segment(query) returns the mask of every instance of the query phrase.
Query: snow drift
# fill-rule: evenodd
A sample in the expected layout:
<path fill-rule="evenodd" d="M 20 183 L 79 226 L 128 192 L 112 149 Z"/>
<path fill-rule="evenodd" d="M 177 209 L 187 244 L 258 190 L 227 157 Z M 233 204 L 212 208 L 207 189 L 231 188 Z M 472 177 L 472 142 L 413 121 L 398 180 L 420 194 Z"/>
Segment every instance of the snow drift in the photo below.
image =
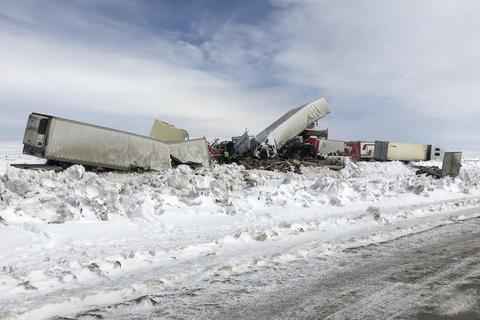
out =
<path fill-rule="evenodd" d="M 58 315 L 67 316 L 96 305 L 133 299 L 153 291 L 157 293 L 208 285 L 220 277 L 228 280 L 231 275 L 254 271 L 263 266 L 273 266 L 319 254 L 325 257 L 340 254 L 344 248 L 381 241 L 480 214 L 480 161 L 465 160 L 460 177 L 439 179 L 415 175 L 415 169 L 398 162 L 384 163 L 347 163 L 344 170 L 336 172 L 323 168 L 303 168 L 303 175 L 255 170 L 249 171 L 238 165 L 215 166 L 194 171 L 186 166 L 146 174 L 92 173 L 77 165 L 59 173 L 22 170 L 7 166 L 20 155 L 10 152 L 0 159 L 0 318 L 42 319 Z"/>

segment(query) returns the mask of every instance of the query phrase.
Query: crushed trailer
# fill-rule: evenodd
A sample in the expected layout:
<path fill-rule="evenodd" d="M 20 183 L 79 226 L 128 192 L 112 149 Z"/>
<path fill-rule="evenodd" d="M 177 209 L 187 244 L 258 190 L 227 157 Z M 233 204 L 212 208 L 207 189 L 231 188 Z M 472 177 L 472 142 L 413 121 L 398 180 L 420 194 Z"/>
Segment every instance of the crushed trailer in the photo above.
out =
<path fill-rule="evenodd" d="M 210 147 L 210 153 L 213 158 L 223 162 L 246 157 L 254 157 L 258 159 L 274 159 L 280 157 L 284 157 L 296 149 L 309 150 L 318 150 L 319 141 L 328 138 L 328 130 L 318 130 L 313 127 L 319 120 L 329 114 L 330 110 L 327 101 L 323 98 L 293 109 L 286 113 L 257 135 L 252 136 L 247 132 L 240 136 L 233 137 L 231 141 L 215 141 Z M 316 156 L 316 152 L 312 152 L 312 156 Z"/>
<path fill-rule="evenodd" d="M 216 141 L 209 146 L 210 155 L 220 163 L 229 163 L 234 162 L 244 166 L 248 169 L 257 169 L 283 171 L 293 171 L 299 173 L 301 166 L 319 166 L 337 170 L 345 167 L 345 141 L 328 140 L 328 131 L 314 128 L 318 121 L 330 113 L 328 103 L 323 97 L 315 101 L 293 109 L 286 113 L 261 132 L 255 136 L 250 136 L 247 130 L 242 136 L 232 137 L 231 141 Z"/>
<path fill-rule="evenodd" d="M 256 134 L 255 140 L 258 145 L 254 151 L 254 155 L 258 158 L 272 158 L 276 156 L 281 148 L 290 140 L 302 134 L 304 130 L 312 127 L 316 122 L 329 114 L 330 110 L 329 106 L 325 98 L 321 98 L 312 102 L 291 110 L 275 121 L 268 127 L 257 135 Z"/>
<path fill-rule="evenodd" d="M 32 113 L 28 119 L 23 142 L 23 153 L 46 159 L 49 166 L 66 166 L 76 164 L 80 164 L 90 168 L 98 168 L 125 171 L 143 171 L 168 169 L 172 167 L 172 157 L 183 163 L 197 163 L 205 166 L 209 166 L 210 160 L 207 142 L 205 138 L 180 142 L 165 142 L 149 137 L 127 132 L 39 113 Z"/>

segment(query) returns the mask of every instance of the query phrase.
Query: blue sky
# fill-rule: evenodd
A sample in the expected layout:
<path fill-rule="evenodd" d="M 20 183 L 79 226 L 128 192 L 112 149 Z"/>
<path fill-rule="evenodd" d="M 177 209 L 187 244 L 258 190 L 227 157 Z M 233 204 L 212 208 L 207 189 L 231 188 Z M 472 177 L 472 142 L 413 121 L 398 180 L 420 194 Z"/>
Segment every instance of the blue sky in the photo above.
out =
<path fill-rule="evenodd" d="M 225 137 L 240 134 L 246 127 L 255 134 L 287 110 L 322 96 L 327 97 L 333 112 L 320 125 L 329 128 L 332 139 L 380 139 L 441 144 L 451 149 L 478 149 L 480 109 L 477 105 L 480 97 L 480 49 L 479 2 L 471 0 L 458 1 L 410 0 L 401 1 L 361 0 L 330 1 L 318 0 L 222 1 L 145 1 L 95 0 L 70 1 L 50 0 L 5 0 L 0 3 L 0 104 L 0 140 L 21 140 L 27 114 L 33 111 L 48 113 L 146 134 L 155 116 L 190 130 L 192 136 Z"/>

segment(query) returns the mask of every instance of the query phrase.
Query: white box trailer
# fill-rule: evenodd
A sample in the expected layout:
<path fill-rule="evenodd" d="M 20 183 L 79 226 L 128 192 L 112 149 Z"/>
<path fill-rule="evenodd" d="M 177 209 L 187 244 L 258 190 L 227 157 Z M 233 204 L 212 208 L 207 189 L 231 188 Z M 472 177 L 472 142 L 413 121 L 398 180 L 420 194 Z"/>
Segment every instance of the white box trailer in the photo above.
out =
<path fill-rule="evenodd" d="M 417 144 L 402 143 L 382 141 L 376 141 L 375 144 L 374 156 L 375 160 L 382 161 L 423 161 L 430 160 L 431 145 Z"/>
<path fill-rule="evenodd" d="M 97 167 L 126 171 L 135 169 L 152 170 L 159 170 L 171 168 L 171 149 L 179 150 L 183 148 L 144 136 L 122 131 L 38 113 L 32 113 L 29 117 L 23 141 L 24 146 L 23 153 L 43 158 L 52 162 L 76 164 L 81 164 L 86 166 Z M 186 151 L 177 151 L 183 154 Z"/>

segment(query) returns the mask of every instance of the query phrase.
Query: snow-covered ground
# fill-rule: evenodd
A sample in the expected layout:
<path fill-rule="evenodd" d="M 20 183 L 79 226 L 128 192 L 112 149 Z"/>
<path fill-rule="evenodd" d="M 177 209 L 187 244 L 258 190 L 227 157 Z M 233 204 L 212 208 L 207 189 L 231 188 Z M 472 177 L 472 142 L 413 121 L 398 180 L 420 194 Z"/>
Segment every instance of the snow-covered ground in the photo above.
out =
<path fill-rule="evenodd" d="M 187 292 L 236 275 L 253 272 L 266 266 L 277 266 L 293 260 L 306 259 L 313 254 L 332 258 L 346 248 L 384 241 L 444 224 L 480 215 L 480 154 L 467 153 L 460 177 L 437 179 L 415 175 L 415 170 L 401 163 L 348 163 L 344 170 L 335 172 L 325 169 L 304 169 L 303 175 L 258 171 L 247 171 L 235 165 L 221 166 L 195 171 L 185 167 L 149 174 L 91 173 L 76 165 L 61 173 L 20 170 L 8 166 L 13 162 L 34 162 L 38 160 L 22 156 L 20 144 L 3 144 L 0 151 L 0 319 L 42 319 L 57 316 L 72 316 L 94 307 L 128 301 L 153 293 Z M 149 308 L 148 302 L 137 308 Z"/>

